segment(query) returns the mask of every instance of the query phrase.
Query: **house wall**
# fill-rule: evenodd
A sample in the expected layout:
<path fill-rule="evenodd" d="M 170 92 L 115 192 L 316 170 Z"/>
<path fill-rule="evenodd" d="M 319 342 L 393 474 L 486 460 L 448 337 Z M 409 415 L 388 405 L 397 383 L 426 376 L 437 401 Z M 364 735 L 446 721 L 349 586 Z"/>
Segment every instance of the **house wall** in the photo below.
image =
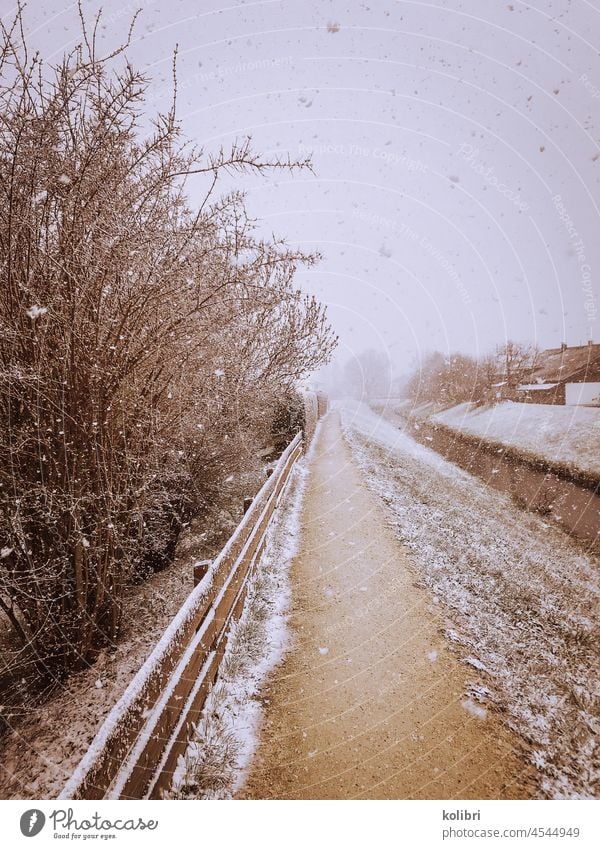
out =
<path fill-rule="evenodd" d="M 591 383 L 570 383 L 566 384 L 566 405 L 581 405 L 600 406 L 600 382 L 595 382 Z"/>

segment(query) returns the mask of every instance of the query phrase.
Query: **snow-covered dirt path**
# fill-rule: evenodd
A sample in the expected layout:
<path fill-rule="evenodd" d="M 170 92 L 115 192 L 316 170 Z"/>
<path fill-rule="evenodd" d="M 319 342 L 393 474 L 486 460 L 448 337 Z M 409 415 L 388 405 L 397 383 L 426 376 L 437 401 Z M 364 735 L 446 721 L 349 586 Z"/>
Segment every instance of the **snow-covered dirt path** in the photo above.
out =
<path fill-rule="evenodd" d="M 240 798 L 529 798 L 537 794 L 533 767 L 528 766 L 519 735 L 508 729 L 493 707 L 479 703 L 485 684 L 478 669 L 460 664 L 443 633 L 446 617 L 429 589 L 415 585 L 420 575 L 406 550 L 394 536 L 379 499 L 369 490 L 342 434 L 338 412 L 331 413 L 324 421 L 311 458 L 301 521 L 300 551 L 291 568 L 292 600 L 289 621 L 292 647 L 264 690 L 265 716 L 259 745 Z"/>

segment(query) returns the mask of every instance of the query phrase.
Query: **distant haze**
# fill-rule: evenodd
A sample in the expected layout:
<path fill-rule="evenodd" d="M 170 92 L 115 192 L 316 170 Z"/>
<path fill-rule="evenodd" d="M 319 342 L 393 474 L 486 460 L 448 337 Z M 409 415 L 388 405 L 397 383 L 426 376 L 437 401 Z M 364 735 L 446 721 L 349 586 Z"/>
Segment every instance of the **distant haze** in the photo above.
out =
<path fill-rule="evenodd" d="M 99 42 L 104 51 L 121 40 L 136 6 L 143 6 L 129 54 L 133 64 L 152 75 L 149 109 L 169 108 L 172 50 L 178 42 L 179 113 L 185 134 L 209 151 L 250 133 L 258 151 L 300 157 L 312 152 L 315 174 L 246 176 L 234 181 L 248 192 L 248 206 L 266 231 L 286 236 L 290 243 L 323 252 L 323 263 L 299 275 L 300 284 L 326 302 L 341 342 L 340 359 L 369 347 L 384 349 L 398 369 L 425 350 L 481 352 L 509 338 L 537 343 L 541 348 L 600 339 L 598 326 L 600 249 L 598 207 L 600 72 L 598 45 L 600 11 L 590 3 L 561 0 L 503 3 L 451 0 L 372 3 L 276 1 L 236 3 L 223 7 L 208 0 L 139 1 L 103 0 L 104 20 Z M 32 4 L 25 15 L 32 42 L 56 61 L 78 36 L 76 6 L 60 0 Z M 101 3 L 84 2 L 89 18 Z M 6 22 L 13 7 L 4 1 L 1 9 Z"/>

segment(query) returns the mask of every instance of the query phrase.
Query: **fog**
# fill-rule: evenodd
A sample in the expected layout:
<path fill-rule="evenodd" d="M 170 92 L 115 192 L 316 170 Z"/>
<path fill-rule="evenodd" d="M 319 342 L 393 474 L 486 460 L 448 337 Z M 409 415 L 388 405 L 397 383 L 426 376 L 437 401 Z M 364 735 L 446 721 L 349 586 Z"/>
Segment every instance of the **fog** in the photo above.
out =
<path fill-rule="evenodd" d="M 598 193 L 599 10 L 585 0 L 496 3 L 452 0 L 357 3 L 265 0 L 221 6 L 208 0 L 139 3 L 104 0 L 98 47 L 106 51 L 121 41 L 135 8 L 142 6 L 128 54 L 133 64 L 149 74 L 148 108 L 166 110 L 170 104 L 173 48 L 178 44 L 178 112 L 185 134 L 209 152 L 249 134 L 259 152 L 299 158 L 311 153 L 315 173 L 237 176 L 235 183 L 247 192 L 249 209 L 266 232 L 285 236 L 290 244 L 321 251 L 323 262 L 298 274 L 299 284 L 325 302 L 340 340 L 339 361 L 370 347 L 385 351 L 399 373 L 426 350 L 463 351 L 477 356 L 510 337 L 545 347 L 599 340 L 597 271 L 600 261 Z M 79 32 L 76 6 L 61 0 L 49 0 L 31 6 L 25 15 L 30 39 L 54 62 L 75 44 Z M 84 2 L 85 14 L 92 17 L 100 3 Z M 13 7 L 3 2 L 5 20 Z M 203 187 L 191 185 L 200 199 Z"/>

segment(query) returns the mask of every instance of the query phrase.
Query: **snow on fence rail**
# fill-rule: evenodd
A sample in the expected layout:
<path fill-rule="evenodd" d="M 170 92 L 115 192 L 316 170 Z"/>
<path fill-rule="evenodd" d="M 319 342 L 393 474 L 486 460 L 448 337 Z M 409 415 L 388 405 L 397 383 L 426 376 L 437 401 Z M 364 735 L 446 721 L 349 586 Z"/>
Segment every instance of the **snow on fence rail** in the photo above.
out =
<path fill-rule="evenodd" d="M 230 623 L 240 615 L 245 597 L 248 578 L 264 547 L 267 528 L 287 486 L 292 468 L 302 453 L 302 438 L 299 432 L 280 458 L 277 465 L 253 501 L 235 532 L 190 595 L 101 727 L 59 798 L 66 799 L 133 798 L 160 798 L 162 791 L 170 786 L 177 759 L 186 749 L 223 655 Z"/>

